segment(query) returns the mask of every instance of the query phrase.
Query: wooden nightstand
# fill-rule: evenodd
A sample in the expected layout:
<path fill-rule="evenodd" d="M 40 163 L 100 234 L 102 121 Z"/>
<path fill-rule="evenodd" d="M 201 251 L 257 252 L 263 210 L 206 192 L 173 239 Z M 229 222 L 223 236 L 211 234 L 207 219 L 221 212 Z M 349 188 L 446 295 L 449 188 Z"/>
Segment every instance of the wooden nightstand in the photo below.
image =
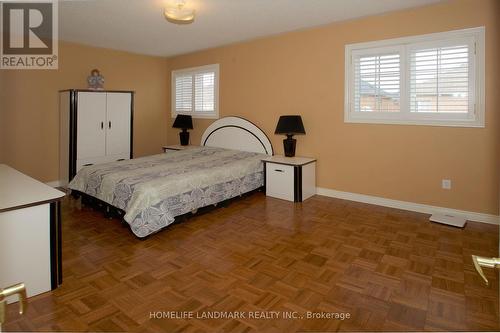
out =
<path fill-rule="evenodd" d="M 195 147 L 196 146 L 190 145 L 185 146 L 179 145 L 165 145 L 167 146 L 163 146 L 162 148 L 165 153 L 169 151 L 179 151 Z"/>
<path fill-rule="evenodd" d="M 316 159 L 303 157 L 294 157 L 274 156 L 262 160 L 265 165 L 265 175 L 266 195 L 269 196 L 296 202 L 301 202 L 316 194 L 316 182 L 315 177 Z"/>

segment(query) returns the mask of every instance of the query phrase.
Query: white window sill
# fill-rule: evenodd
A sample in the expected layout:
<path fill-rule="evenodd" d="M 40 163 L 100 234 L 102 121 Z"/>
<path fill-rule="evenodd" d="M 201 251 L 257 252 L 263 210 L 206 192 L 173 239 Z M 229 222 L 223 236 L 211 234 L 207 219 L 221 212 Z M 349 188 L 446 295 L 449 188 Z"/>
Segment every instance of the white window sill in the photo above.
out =
<path fill-rule="evenodd" d="M 178 114 L 188 115 L 192 116 L 193 119 L 219 119 L 219 115 L 217 114 L 212 113 L 208 114 L 190 113 L 172 113 L 171 116 L 172 118 L 176 118 Z"/>
<path fill-rule="evenodd" d="M 484 121 L 472 120 L 459 120 L 453 121 L 447 120 L 417 119 L 405 119 L 407 120 L 399 119 L 371 119 L 351 118 L 347 118 L 343 121 L 346 123 L 374 124 L 404 125 L 425 125 L 429 126 L 452 127 L 459 127 L 482 128 L 486 127 Z"/>

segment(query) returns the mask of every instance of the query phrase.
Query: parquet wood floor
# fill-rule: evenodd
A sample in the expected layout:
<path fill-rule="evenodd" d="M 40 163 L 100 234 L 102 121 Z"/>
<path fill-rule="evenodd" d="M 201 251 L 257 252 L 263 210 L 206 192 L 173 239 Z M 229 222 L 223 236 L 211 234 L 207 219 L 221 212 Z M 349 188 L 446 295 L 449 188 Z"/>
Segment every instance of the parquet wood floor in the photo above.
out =
<path fill-rule="evenodd" d="M 464 230 L 430 223 L 427 215 L 316 196 L 301 204 L 297 204 L 266 197 L 260 192 L 235 201 L 229 205 L 191 218 L 142 241 L 135 238 L 130 231 L 116 220 L 105 219 L 101 213 L 87 208 L 79 209 L 75 200 L 67 198 L 63 205 L 63 255 L 64 283 L 59 289 L 30 299 L 27 313 L 23 316 L 17 315 L 17 304 L 9 305 L 6 330 L 17 331 L 51 330 L 56 331 L 75 331 L 196 332 L 215 331 L 238 332 L 347 331 L 498 330 L 498 273 L 490 269 L 485 270 L 491 282 L 489 288 L 482 284 L 471 263 L 470 254 L 498 256 L 498 226 L 469 222 Z M 302 314 L 311 311 L 318 313 L 344 312 L 350 314 L 350 319 L 261 319 L 251 318 L 229 319 L 150 319 L 150 313 L 158 311 L 191 311 L 197 314 L 206 311 L 292 311 Z"/>

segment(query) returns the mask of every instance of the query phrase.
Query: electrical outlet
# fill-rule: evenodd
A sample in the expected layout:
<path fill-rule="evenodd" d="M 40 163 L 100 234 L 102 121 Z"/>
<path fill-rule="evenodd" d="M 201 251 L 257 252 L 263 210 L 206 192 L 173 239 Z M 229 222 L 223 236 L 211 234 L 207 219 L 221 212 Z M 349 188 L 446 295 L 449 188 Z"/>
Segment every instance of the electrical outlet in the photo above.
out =
<path fill-rule="evenodd" d="M 445 189 L 450 190 L 452 185 L 451 184 L 451 180 L 449 179 L 442 179 L 442 189 Z"/>

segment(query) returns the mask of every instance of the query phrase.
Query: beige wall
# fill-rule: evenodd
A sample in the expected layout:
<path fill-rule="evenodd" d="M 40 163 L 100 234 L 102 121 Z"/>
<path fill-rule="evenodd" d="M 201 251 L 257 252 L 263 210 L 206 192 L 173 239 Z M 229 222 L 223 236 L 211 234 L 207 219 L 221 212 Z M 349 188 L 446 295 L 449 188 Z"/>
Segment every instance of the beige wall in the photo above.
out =
<path fill-rule="evenodd" d="M 500 33 L 500 0 L 457 0 L 436 5 L 355 20 L 222 47 L 167 59 L 133 54 L 60 42 L 60 69 L 56 71 L 0 71 L 0 163 L 6 163 L 42 181 L 58 180 L 58 89 L 85 88 L 85 77 L 92 68 L 99 67 L 106 79 L 106 89 L 135 89 L 134 146 L 136 157 L 156 153 L 165 142 L 178 143 L 178 130 L 171 130 L 169 70 L 220 62 L 220 110 L 222 116 L 237 115 L 245 117 L 259 125 L 270 137 L 277 153 L 282 153 L 282 137 L 273 134 L 278 117 L 283 114 L 302 114 L 308 134 L 298 137 L 298 155 L 318 157 L 317 184 L 321 187 L 498 215 L 500 119 L 498 89 L 500 85 L 499 47 Z M 360 124 L 344 124 L 343 119 L 344 67 L 344 44 L 472 27 L 486 25 L 486 129 Z M 199 142 L 201 134 L 211 121 L 196 119 L 191 141 Z M 441 178 L 451 178 L 454 186 L 451 191 L 440 190 Z"/>
<path fill-rule="evenodd" d="M 32 70 L 24 71 L 18 70 L 0 71 L 0 163 L 5 163 L 42 181 L 54 181 L 59 179 L 58 160 L 59 156 L 58 145 L 59 112 L 58 107 L 58 90 L 72 88 L 86 88 L 86 77 L 92 68 L 99 68 L 105 77 L 105 88 L 119 90 L 135 90 L 134 135 L 134 156 L 142 156 L 161 152 L 161 147 L 166 141 L 166 128 L 169 100 L 167 79 L 168 75 L 167 62 L 165 58 L 146 56 L 61 42 L 59 52 L 59 70 Z"/>
<path fill-rule="evenodd" d="M 282 137 L 273 134 L 278 117 L 284 114 L 302 114 L 307 135 L 298 137 L 298 155 L 318 157 L 317 183 L 320 187 L 498 215 L 499 201 L 499 168 L 500 118 L 499 114 L 500 58 L 500 0 L 457 0 L 436 5 L 344 22 L 304 31 L 290 33 L 198 52 L 169 59 L 169 68 L 174 69 L 216 63 L 220 63 L 220 116 L 237 115 L 247 118 L 262 128 L 271 139 L 277 153 L 282 153 Z M 344 44 L 474 27 L 486 25 L 486 129 L 464 128 L 359 124 L 344 124 L 343 119 L 344 87 Z M 192 142 L 199 142 L 201 134 L 211 121 L 196 119 L 192 133 Z M 178 130 L 168 129 L 168 143 L 178 143 Z M 441 178 L 451 178 L 453 189 L 448 191 L 441 189 Z"/>

